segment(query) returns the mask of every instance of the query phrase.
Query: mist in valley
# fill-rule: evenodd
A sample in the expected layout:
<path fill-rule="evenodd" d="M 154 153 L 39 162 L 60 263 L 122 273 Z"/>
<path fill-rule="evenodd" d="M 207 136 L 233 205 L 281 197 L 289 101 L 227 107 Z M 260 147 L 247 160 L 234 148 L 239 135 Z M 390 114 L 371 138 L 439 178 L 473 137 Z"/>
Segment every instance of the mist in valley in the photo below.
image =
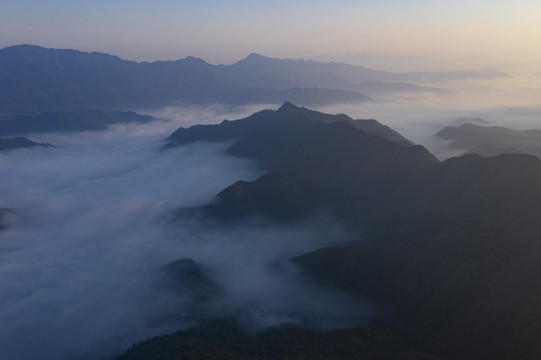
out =
<path fill-rule="evenodd" d="M 415 93 L 382 95 L 373 102 L 356 105 L 338 105 L 318 108 L 321 112 L 336 113 L 344 113 L 355 119 L 364 119 L 371 118 L 389 126 L 414 142 L 425 146 L 439 158 L 443 159 L 461 154 L 463 152 L 446 148 L 447 142 L 433 136 L 439 131 L 448 126 L 457 126 L 459 119 L 480 118 L 486 121 L 485 126 L 499 126 L 520 130 L 541 128 L 541 107 L 538 102 L 541 95 L 541 78 L 534 76 L 514 75 L 509 78 L 486 80 L 459 80 L 436 83 L 422 84 L 448 90 L 448 94 Z"/>
<path fill-rule="evenodd" d="M 0 207 L 10 210 L 7 229 L 0 233 L 0 321 L 6 325 L 0 331 L 0 347 L 6 359 L 28 359 L 39 353 L 42 359 L 107 359 L 123 352 L 135 342 L 195 325 L 199 319 L 234 316 L 247 331 L 256 332 L 266 327 L 291 322 L 322 330 L 362 326 L 384 313 L 376 305 L 315 285 L 298 267 L 286 260 L 318 248 L 357 240 L 327 214 L 317 214 L 301 223 L 279 224 L 263 219 L 246 219 L 226 224 L 203 218 L 171 219 L 175 209 L 200 206 L 209 203 L 219 191 L 239 180 L 253 181 L 265 173 L 255 162 L 226 155 L 228 143 L 198 143 L 160 152 L 166 138 L 178 127 L 214 123 L 246 117 L 256 111 L 274 106 L 257 104 L 241 107 L 219 105 L 174 107 L 138 111 L 162 119 L 146 124 L 125 124 L 112 126 L 106 132 L 83 132 L 67 134 L 30 134 L 30 140 L 52 144 L 56 147 L 18 150 L 0 154 L 0 171 L 3 175 Z M 373 118 L 426 147 L 441 159 L 459 154 L 446 148 L 446 143 L 432 135 L 461 118 L 483 118 L 490 124 L 518 129 L 537 128 L 541 112 L 537 100 L 541 90 L 540 77 L 518 77 L 494 81 L 458 81 L 432 85 L 450 90 L 449 94 L 408 94 L 383 96 L 370 103 L 314 108 L 327 113 L 344 113 L 353 118 Z M 192 259 L 215 289 L 204 295 L 167 275 L 167 265 L 180 259 Z"/>
<path fill-rule="evenodd" d="M 3 359 L 28 359 L 38 356 L 43 359 L 106 359 L 122 353 L 133 343 L 195 325 L 199 319 L 236 316 L 247 331 L 259 331 L 265 327 L 287 322 L 299 323 L 320 330 L 365 325 L 376 312 L 371 305 L 322 288 L 313 283 L 288 259 L 323 246 L 351 241 L 352 237 L 340 225 L 324 215 L 298 224 L 282 225 L 259 219 L 251 219 L 226 225 L 203 219 L 170 220 L 174 209 L 201 206 L 211 201 L 218 192 L 238 180 L 254 180 L 264 172 L 254 162 L 225 155 L 228 144 L 198 143 L 167 151 L 160 151 L 167 136 L 180 125 L 188 126 L 199 120 L 213 122 L 226 115 L 242 116 L 251 109 L 241 108 L 227 114 L 210 108 L 199 113 L 193 109 L 170 117 L 176 120 L 114 126 L 104 132 L 29 135 L 33 140 L 51 143 L 56 147 L 18 150 L 0 154 L 0 171 L 3 175 L 3 185 L 0 191 L 1 207 L 12 211 L 7 228 L 0 235 L 0 323 L 5 324 L 0 331 L 0 345 Z M 203 294 L 199 285 L 189 286 L 168 273 L 168 264 L 181 259 L 191 259 L 197 264 L 214 290 Z"/>

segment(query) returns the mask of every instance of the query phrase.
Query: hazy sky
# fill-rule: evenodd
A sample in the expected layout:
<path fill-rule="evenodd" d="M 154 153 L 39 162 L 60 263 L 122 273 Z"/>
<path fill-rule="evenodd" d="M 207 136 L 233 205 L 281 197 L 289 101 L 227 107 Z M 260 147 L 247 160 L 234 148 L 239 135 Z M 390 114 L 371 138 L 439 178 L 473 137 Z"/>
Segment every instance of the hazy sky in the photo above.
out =
<path fill-rule="evenodd" d="M 36 44 L 47 47 L 72 48 L 88 51 L 101 51 L 115 54 L 127 59 L 138 60 L 177 59 L 190 55 L 203 58 L 212 63 L 231 63 L 255 52 L 274 57 L 305 57 L 321 54 L 368 53 L 389 54 L 414 54 L 449 57 L 475 56 L 488 58 L 503 62 L 531 62 L 541 58 L 541 0 L 377 0 L 337 0 L 332 2 L 317 0 L 277 0 L 273 1 L 241 0 L 220 1 L 216 0 L 185 1 L 181 0 L 2 0 L 0 4 L 0 47 L 24 43 Z"/>

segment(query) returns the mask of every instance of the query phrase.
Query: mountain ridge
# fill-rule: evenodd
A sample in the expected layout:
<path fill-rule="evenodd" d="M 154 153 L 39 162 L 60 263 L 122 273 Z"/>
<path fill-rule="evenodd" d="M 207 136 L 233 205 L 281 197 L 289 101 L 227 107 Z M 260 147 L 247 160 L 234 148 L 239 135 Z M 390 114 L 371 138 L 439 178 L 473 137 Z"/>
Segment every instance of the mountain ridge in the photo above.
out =
<path fill-rule="evenodd" d="M 499 126 L 487 126 L 483 124 L 469 122 L 465 122 L 457 126 L 449 126 L 436 133 L 434 136 L 444 140 L 449 141 L 447 148 L 469 152 L 475 152 L 487 155 L 495 155 L 507 152 L 519 153 L 520 152 L 541 156 L 541 130 L 537 129 L 521 130 L 517 130 Z"/>
<path fill-rule="evenodd" d="M 121 110 L 159 107 L 169 105 L 222 103 L 233 104 L 260 103 L 280 103 L 289 100 L 309 106 L 339 103 L 357 103 L 372 100 L 359 92 L 359 87 L 354 84 L 364 81 L 387 81 L 386 88 L 393 90 L 392 82 L 401 82 L 405 80 L 424 82 L 433 78 L 439 80 L 448 78 L 489 77 L 509 76 L 503 73 L 488 72 L 392 73 L 344 64 L 332 63 L 321 63 L 304 60 L 272 59 L 259 55 L 252 55 L 231 65 L 213 65 L 194 57 L 171 61 L 139 62 L 124 60 L 117 56 L 96 52 L 85 52 L 68 49 L 49 49 L 33 45 L 16 45 L 0 50 L 0 114 L 33 114 L 45 111 L 74 110 L 101 108 Z M 412 91 L 423 91 L 422 87 L 411 85 Z M 404 84 L 398 84 L 399 90 L 404 90 Z"/>

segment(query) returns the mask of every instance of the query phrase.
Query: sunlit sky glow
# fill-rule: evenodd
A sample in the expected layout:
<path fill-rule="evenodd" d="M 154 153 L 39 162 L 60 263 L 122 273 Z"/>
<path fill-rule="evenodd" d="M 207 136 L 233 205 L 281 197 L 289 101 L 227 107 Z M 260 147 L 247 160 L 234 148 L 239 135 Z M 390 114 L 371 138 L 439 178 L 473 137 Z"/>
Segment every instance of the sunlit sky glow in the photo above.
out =
<path fill-rule="evenodd" d="M 237 0 L 230 1 L 206 0 L 193 1 L 151 0 L 3 0 L 0 6 L 0 47 L 26 43 L 49 47 L 108 52 L 130 60 L 146 61 L 184 58 L 189 55 L 200 57 L 212 63 L 231 63 L 255 52 L 274 57 L 307 57 L 320 54 L 374 53 L 379 54 L 413 54 L 446 57 L 485 57 L 494 62 L 534 62 L 541 58 L 541 0 L 457 0 L 453 1 L 433 0 L 338 0 L 333 2 L 316 0 L 279 0 L 271 1 Z"/>

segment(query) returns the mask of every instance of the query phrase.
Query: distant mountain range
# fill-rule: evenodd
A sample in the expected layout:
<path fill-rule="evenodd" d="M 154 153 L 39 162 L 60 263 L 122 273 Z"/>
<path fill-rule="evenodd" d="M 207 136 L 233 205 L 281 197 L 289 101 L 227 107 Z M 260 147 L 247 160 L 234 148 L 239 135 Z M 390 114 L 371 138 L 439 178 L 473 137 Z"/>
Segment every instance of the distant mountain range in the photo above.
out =
<path fill-rule="evenodd" d="M 141 115 L 131 111 L 124 112 L 118 111 L 90 110 L 81 110 L 79 111 L 67 111 L 47 112 L 33 116 L 15 116 L 0 121 L 0 136 L 17 135 L 23 135 L 31 133 L 56 132 L 91 131 L 105 130 L 108 126 L 119 123 L 138 122 L 148 122 L 156 119 L 147 115 Z"/>
<path fill-rule="evenodd" d="M 459 126 L 451 127 L 447 127 L 435 134 L 436 137 L 450 142 L 446 147 L 458 150 L 462 150 L 468 153 L 476 153 L 483 156 L 493 156 L 504 153 L 526 153 L 541 156 L 541 130 L 516 130 L 503 127 L 491 126 L 487 126 L 466 122 Z"/>
<path fill-rule="evenodd" d="M 541 287 L 540 283 L 541 225 L 538 218 L 541 211 L 541 160 L 535 156 L 508 154 L 488 158 L 468 155 L 440 162 L 425 149 L 386 135 L 388 129 L 379 124 L 367 132 L 345 115 L 329 115 L 316 112 L 287 103 L 276 111 L 263 111 L 241 120 L 177 130 L 168 140 L 168 147 L 199 141 L 232 141 L 230 153 L 254 159 L 269 172 L 253 182 L 240 181 L 223 190 L 214 202 L 196 211 L 199 217 L 202 212 L 222 220 L 259 215 L 287 221 L 302 219 L 318 209 L 327 209 L 361 240 L 348 246 L 321 249 L 294 259 L 319 281 L 393 308 L 393 320 L 385 327 L 400 339 L 419 351 L 450 359 L 538 359 L 541 355 Z M 175 216 L 184 217 L 194 213 L 194 209 L 180 209 Z"/>
<path fill-rule="evenodd" d="M 473 71 L 408 73 L 398 74 L 339 63 L 322 63 L 311 61 L 273 59 L 254 54 L 232 65 L 212 65 L 193 57 L 175 61 L 157 61 L 152 63 L 127 61 L 104 53 L 87 53 L 74 50 L 48 49 L 30 45 L 21 45 L 0 49 L 0 114 L 34 114 L 47 111 L 91 109 L 138 109 L 190 103 L 202 104 L 217 103 L 241 104 L 252 103 L 279 103 L 288 100 L 307 105 L 327 105 L 333 103 L 353 103 L 371 100 L 357 91 L 364 90 L 376 93 L 383 91 L 439 91 L 438 89 L 393 83 L 398 82 L 426 82 L 452 79 L 505 77 L 509 75 L 496 71 Z"/>

